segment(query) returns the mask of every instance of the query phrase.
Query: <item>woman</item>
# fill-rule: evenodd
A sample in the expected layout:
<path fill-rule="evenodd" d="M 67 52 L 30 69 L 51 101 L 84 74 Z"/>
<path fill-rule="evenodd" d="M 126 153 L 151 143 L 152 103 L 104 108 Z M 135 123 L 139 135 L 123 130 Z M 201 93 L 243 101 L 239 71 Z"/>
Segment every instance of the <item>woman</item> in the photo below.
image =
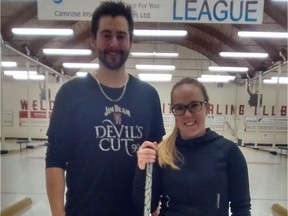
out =
<path fill-rule="evenodd" d="M 229 204 L 233 216 L 250 216 L 250 197 L 247 165 L 244 157 L 237 145 L 231 141 L 224 138 L 205 126 L 205 118 L 207 114 L 209 106 L 209 98 L 205 87 L 197 80 L 190 78 L 184 78 L 174 85 L 171 94 L 171 110 L 175 117 L 175 127 L 172 133 L 156 147 L 155 143 L 146 141 L 141 146 L 137 154 L 138 158 L 138 165 L 135 176 L 133 188 L 133 199 L 135 206 L 139 209 L 143 208 L 144 200 L 145 170 L 146 163 L 154 163 L 158 159 L 154 166 L 153 174 L 151 212 L 158 215 L 156 210 L 159 202 L 161 203 L 160 216 L 229 216 Z"/>

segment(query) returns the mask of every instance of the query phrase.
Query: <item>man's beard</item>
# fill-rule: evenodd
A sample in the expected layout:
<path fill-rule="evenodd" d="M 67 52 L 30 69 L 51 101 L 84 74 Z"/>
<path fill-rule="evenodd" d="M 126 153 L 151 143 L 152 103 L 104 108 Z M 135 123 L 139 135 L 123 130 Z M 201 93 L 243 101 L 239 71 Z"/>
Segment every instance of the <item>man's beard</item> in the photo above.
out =
<path fill-rule="evenodd" d="M 114 60 L 113 57 L 114 56 L 108 56 L 110 55 L 109 52 L 111 52 L 106 50 L 104 51 L 98 51 L 98 57 L 102 64 L 109 69 L 113 70 L 117 70 L 118 69 L 124 65 L 129 55 L 129 52 L 126 52 L 122 50 L 118 51 L 117 57 L 116 55 Z"/>

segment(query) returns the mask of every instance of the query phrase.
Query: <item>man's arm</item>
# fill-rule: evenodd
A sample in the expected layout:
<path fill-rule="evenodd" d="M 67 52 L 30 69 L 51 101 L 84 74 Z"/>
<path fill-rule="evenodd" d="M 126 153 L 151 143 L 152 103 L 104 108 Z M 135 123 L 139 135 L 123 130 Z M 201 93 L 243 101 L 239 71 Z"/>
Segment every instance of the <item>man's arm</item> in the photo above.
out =
<path fill-rule="evenodd" d="M 46 168 L 46 188 L 50 205 L 52 216 L 65 216 L 64 204 L 64 200 L 65 184 L 64 170 L 61 168 L 51 167 L 53 168 Z"/>

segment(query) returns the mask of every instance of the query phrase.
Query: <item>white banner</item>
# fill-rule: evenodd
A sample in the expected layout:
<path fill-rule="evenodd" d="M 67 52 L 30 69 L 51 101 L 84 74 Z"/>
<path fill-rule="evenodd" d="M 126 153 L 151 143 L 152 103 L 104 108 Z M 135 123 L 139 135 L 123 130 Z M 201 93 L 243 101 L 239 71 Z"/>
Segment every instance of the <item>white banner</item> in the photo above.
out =
<path fill-rule="evenodd" d="M 11 110 L 3 110 L 2 115 L 3 126 L 13 126 L 13 111 Z"/>
<path fill-rule="evenodd" d="M 213 130 L 218 131 L 222 131 L 224 130 L 225 120 L 225 116 L 223 115 L 207 115 L 206 117 L 205 124 L 206 122 L 206 127 L 208 127 L 212 129 Z"/>
<path fill-rule="evenodd" d="M 164 126 L 166 130 L 172 130 L 174 126 L 175 122 L 174 124 L 175 121 L 174 116 L 173 114 L 163 114 L 163 118 Z"/>
<path fill-rule="evenodd" d="M 264 0 L 124 0 L 125 3 L 130 4 L 132 8 L 135 22 L 166 22 L 189 23 L 223 23 L 246 24 L 261 24 L 263 18 Z M 94 0 L 38 0 L 38 19 L 49 20 L 75 20 L 90 21 L 93 12 L 100 3 L 106 1 Z"/>
<path fill-rule="evenodd" d="M 264 117 L 250 116 L 246 116 L 245 119 L 245 131 L 251 131 L 249 132 L 255 131 L 264 132 L 268 132 L 272 133 L 273 131 L 282 133 L 287 133 L 287 129 L 288 121 L 287 117 Z"/>

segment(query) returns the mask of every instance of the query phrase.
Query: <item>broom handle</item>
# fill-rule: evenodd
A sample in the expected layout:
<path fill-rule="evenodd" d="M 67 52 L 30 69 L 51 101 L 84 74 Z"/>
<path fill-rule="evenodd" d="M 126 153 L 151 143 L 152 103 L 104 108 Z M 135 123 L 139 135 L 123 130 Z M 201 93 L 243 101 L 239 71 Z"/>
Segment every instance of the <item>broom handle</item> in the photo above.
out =
<path fill-rule="evenodd" d="M 151 212 L 151 204 L 152 186 L 152 177 L 153 165 L 154 164 L 150 163 L 146 165 L 146 172 L 145 185 L 145 189 L 144 206 L 144 216 L 150 216 Z"/>

